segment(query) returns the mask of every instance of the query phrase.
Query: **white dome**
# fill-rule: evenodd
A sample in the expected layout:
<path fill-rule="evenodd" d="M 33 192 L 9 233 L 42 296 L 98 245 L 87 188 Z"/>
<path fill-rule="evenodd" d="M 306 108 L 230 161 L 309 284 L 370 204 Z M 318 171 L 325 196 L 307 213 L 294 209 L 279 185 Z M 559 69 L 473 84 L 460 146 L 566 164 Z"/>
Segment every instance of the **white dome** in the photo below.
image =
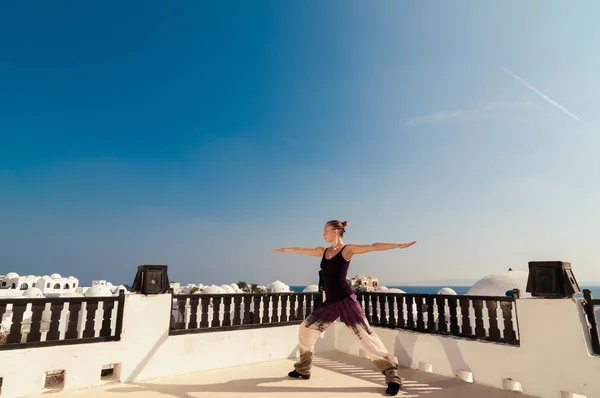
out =
<path fill-rule="evenodd" d="M 236 291 L 240 290 L 239 286 L 235 283 L 231 283 L 229 286 L 232 288 L 233 288 L 234 291 Z"/>
<path fill-rule="evenodd" d="M 388 290 L 389 289 L 385 286 L 380 286 L 374 291 L 379 292 L 384 292 Z"/>
<path fill-rule="evenodd" d="M 271 293 L 275 293 L 290 292 L 289 287 L 280 281 L 276 281 L 271 284 L 270 285 L 270 289 L 268 289 Z"/>
<path fill-rule="evenodd" d="M 57 273 L 54 273 L 50 275 L 50 278 L 55 279 L 61 279 L 61 275 Z"/>
<path fill-rule="evenodd" d="M 6 278 L 11 279 L 19 278 L 19 275 L 17 273 L 13 272 L 9 272 L 6 276 Z"/>
<path fill-rule="evenodd" d="M 444 287 L 437 292 L 438 295 L 457 295 L 456 291 L 451 288 L 447 287 Z"/>
<path fill-rule="evenodd" d="M 47 275 L 42 276 L 43 279 L 46 279 L 51 278 Z"/>
<path fill-rule="evenodd" d="M 103 285 L 95 285 L 91 287 L 85 292 L 85 297 L 106 297 L 111 296 L 113 295 L 111 290 L 107 287 Z"/>
<path fill-rule="evenodd" d="M 205 294 L 223 294 L 227 293 L 222 287 L 214 285 L 212 285 L 203 289 L 202 293 Z"/>
<path fill-rule="evenodd" d="M 310 293 L 314 292 L 318 292 L 318 286 L 313 284 L 314 285 L 309 285 L 304 288 L 303 291 L 304 292 Z"/>
<path fill-rule="evenodd" d="M 76 279 L 74 276 L 70 276 L 66 279 L 71 280 Z"/>
<path fill-rule="evenodd" d="M 120 294 L 118 293 L 122 290 L 126 293 L 128 292 L 125 286 L 121 285 L 117 286 L 110 290 L 112 290 L 113 294 L 118 295 Z"/>
<path fill-rule="evenodd" d="M 267 291 L 267 287 L 263 286 L 264 285 L 260 285 L 256 287 L 257 290 L 262 293 L 266 293 Z"/>
<path fill-rule="evenodd" d="M 32 279 L 33 278 L 37 278 L 33 275 L 28 275 L 27 278 Z"/>
<path fill-rule="evenodd" d="M 24 291 L 22 295 L 23 297 L 32 298 L 43 298 L 44 296 L 41 290 L 35 287 L 33 287 Z"/>
<path fill-rule="evenodd" d="M 110 288 L 115 286 L 110 282 L 108 282 L 107 281 L 106 286 Z"/>
<path fill-rule="evenodd" d="M 390 288 L 385 290 L 385 293 L 397 293 L 402 294 L 406 292 L 402 290 L 397 288 Z"/>
<path fill-rule="evenodd" d="M 522 297 L 530 297 L 531 295 L 526 292 L 528 273 L 523 271 L 514 271 L 510 270 L 501 273 L 493 274 L 486 276 L 473 285 L 466 295 L 485 296 L 506 296 L 506 293 L 515 289 L 519 289 Z"/>
<path fill-rule="evenodd" d="M 225 285 L 221 285 L 221 288 L 227 293 L 232 294 L 236 292 L 230 285 L 223 284 Z"/>

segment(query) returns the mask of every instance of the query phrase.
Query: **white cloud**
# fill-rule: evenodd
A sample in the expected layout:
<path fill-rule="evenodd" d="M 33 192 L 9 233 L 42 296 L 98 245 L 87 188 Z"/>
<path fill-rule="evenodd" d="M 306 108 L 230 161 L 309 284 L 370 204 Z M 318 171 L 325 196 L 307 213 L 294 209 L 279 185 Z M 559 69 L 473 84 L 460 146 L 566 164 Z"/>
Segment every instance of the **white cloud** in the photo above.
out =
<path fill-rule="evenodd" d="M 534 103 L 527 101 L 495 101 L 487 104 L 480 108 L 451 110 L 447 111 L 441 111 L 419 116 L 409 118 L 404 124 L 408 126 L 430 125 L 453 122 L 464 122 L 480 120 L 490 117 L 495 113 L 502 110 L 523 108 L 530 107 L 535 107 Z"/>

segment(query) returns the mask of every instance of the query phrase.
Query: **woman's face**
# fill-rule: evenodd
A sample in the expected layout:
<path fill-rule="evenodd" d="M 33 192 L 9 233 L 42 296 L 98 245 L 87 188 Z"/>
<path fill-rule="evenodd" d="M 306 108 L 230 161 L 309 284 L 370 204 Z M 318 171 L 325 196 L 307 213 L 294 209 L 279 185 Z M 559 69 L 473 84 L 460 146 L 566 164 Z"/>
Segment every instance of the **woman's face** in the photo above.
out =
<path fill-rule="evenodd" d="M 334 229 L 330 226 L 326 224 L 324 228 L 323 236 L 326 242 L 329 243 L 333 241 L 337 235 L 338 234 L 337 230 Z"/>

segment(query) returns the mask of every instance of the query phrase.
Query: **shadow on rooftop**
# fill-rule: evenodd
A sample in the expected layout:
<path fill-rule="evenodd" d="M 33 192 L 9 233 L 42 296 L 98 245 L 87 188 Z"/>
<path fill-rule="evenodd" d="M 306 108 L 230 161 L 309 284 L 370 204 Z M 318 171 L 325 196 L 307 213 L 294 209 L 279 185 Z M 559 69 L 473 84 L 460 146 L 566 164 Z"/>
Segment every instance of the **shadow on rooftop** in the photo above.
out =
<path fill-rule="evenodd" d="M 292 380 L 285 376 L 277 377 L 241 378 L 220 383 L 206 384 L 165 384 L 161 382 L 151 383 L 135 383 L 120 387 L 111 388 L 106 392 L 115 393 L 135 393 L 140 395 L 145 392 L 157 393 L 178 398 L 189 398 L 198 393 L 232 393 L 253 394 L 276 393 L 340 393 L 349 394 L 380 393 L 385 397 L 385 378 L 375 370 L 371 362 L 367 359 L 334 352 L 329 354 L 322 354 L 315 358 L 314 365 L 320 371 L 313 373 L 312 380 Z M 512 393 L 475 384 L 468 384 L 458 380 L 447 378 L 430 373 L 424 373 L 411 369 L 401 368 L 400 375 L 403 379 L 403 391 L 397 397 L 408 398 L 426 397 L 437 398 L 466 398 L 470 397 L 503 398 L 516 397 L 516 393 Z M 353 377 L 372 384 L 367 386 L 329 387 L 317 386 L 312 383 L 313 378 L 326 376 L 317 373 L 323 370 L 339 373 L 347 377 Z M 237 370 L 231 369 L 233 378 Z M 282 369 L 282 373 L 286 373 L 291 369 Z M 526 398 L 526 395 L 518 394 L 519 398 Z"/>
<path fill-rule="evenodd" d="M 277 383 L 289 380 L 287 377 L 274 377 L 270 378 L 258 378 L 233 380 L 221 383 L 197 385 L 163 384 L 136 383 L 130 386 L 110 389 L 106 392 L 119 393 L 132 393 L 153 392 L 180 398 L 190 398 L 190 394 L 211 392 L 218 393 L 222 393 L 227 392 L 232 393 L 253 394 L 276 393 L 330 393 L 334 392 L 347 394 L 354 393 L 372 393 L 377 391 L 378 386 L 368 387 L 333 387 L 329 388 L 317 387 L 310 387 L 310 381 L 297 380 L 299 387 L 278 385 L 268 386 L 272 383 Z M 379 387 L 383 396 L 385 395 L 383 386 Z M 302 388 L 300 384 L 306 385 Z"/>

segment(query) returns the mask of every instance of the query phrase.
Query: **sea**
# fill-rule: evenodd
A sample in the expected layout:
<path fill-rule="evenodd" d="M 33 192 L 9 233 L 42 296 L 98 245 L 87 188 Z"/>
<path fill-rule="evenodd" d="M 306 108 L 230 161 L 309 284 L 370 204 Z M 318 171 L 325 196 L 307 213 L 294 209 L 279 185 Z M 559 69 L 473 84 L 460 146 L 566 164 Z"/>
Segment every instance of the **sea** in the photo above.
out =
<path fill-rule="evenodd" d="M 458 295 L 462 295 L 467 293 L 471 286 L 386 286 L 389 288 L 395 288 L 403 290 L 407 293 L 418 294 L 436 294 L 441 288 L 447 287 L 452 288 Z M 600 298 L 600 286 L 585 286 L 581 285 L 580 288 L 582 292 L 585 289 L 589 289 L 591 292 L 593 297 Z M 306 286 L 290 286 L 290 289 L 295 292 L 302 292 Z M 577 296 L 582 297 L 582 294 Z"/>

